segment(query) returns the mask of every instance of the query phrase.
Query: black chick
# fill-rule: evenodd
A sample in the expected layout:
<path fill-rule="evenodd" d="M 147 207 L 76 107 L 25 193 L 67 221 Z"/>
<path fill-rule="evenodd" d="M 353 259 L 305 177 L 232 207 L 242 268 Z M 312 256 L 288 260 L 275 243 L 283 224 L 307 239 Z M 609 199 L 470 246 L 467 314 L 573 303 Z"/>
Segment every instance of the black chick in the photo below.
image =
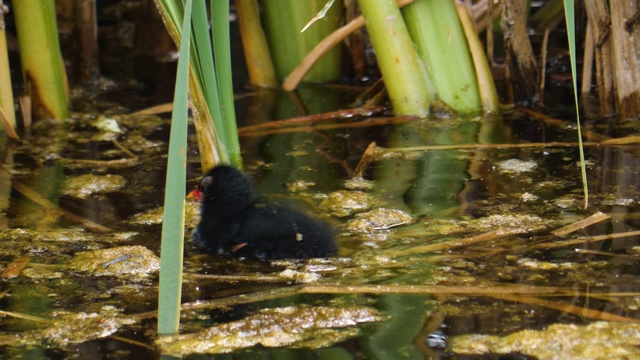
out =
<path fill-rule="evenodd" d="M 333 229 L 327 224 L 298 211 L 283 207 L 258 203 L 249 178 L 235 168 L 225 165 L 218 165 L 208 172 L 197 187 L 201 197 L 201 220 L 192 236 L 192 241 L 201 248 L 222 254 L 230 253 L 236 256 L 263 260 L 276 259 L 296 259 L 333 256 L 337 252 Z"/>

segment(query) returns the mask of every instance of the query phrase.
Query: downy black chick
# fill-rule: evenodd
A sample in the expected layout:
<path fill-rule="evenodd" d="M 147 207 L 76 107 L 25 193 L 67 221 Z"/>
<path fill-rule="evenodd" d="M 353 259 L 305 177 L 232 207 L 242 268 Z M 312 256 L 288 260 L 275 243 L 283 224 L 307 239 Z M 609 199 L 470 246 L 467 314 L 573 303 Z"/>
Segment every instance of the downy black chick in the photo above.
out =
<path fill-rule="evenodd" d="M 208 172 L 201 181 L 197 190 L 200 194 L 195 197 L 201 197 L 201 220 L 192 236 L 192 241 L 198 246 L 212 252 L 262 260 L 279 259 L 296 259 L 333 256 L 337 252 L 334 231 L 328 224 L 293 209 L 269 204 L 258 203 L 249 178 L 240 171 L 228 165 L 218 165 Z"/>

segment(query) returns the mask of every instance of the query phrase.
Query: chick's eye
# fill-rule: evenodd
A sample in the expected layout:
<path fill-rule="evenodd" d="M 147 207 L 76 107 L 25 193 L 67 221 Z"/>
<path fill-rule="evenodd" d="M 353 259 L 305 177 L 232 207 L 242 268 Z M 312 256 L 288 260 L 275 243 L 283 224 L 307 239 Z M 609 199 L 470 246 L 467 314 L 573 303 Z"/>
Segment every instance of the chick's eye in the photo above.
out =
<path fill-rule="evenodd" d="M 207 176 L 203 178 L 198 186 L 198 190 L 199 190 L 202 192 L 206 191 L 206 190 L 213 182 L 214 181 L 213 176 Z"/>

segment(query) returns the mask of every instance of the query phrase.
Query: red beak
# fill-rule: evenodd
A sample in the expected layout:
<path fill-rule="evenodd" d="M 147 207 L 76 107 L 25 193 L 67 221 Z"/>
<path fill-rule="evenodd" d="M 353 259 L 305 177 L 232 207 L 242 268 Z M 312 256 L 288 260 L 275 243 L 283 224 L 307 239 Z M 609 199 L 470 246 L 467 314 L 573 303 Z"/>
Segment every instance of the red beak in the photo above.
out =
<path fill-rule="evenodd" d="M 201 202 L 203 197 L 203 193 L 198 189 L 197 188 L 195 189 L 187 195 L 187 199 L 189 199 L 193 201 Z"/>

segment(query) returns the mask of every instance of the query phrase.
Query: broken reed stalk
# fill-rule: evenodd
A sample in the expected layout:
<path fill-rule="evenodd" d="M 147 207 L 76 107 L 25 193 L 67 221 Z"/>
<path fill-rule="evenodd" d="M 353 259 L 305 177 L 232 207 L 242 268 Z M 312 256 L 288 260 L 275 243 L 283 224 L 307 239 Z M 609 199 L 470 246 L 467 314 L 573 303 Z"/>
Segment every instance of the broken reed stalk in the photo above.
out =
<path fill-rule="evenodd" d="M 48 319 L 35 316 L 26 314 L 8 311 L 2 310 L 0 310 L 0 315 L 8 316 L 10 317 L 37 322 L 50 322 L 50 320 Z"/>
<path fill-rule="evenodd" d="M 293 296 L 299 294 L 301 286 L 292 286 L 267 290 L 246 294 L 242 294 L 230 296 L 223 298 L 181 304 L 181 311 L 186 311 L 204 309 L 211 309 L 231 306 L 256 302 L 278 299 Z M 135 314 L 128 316 L 131 318 L 140 320 L 154 318 L 158 315 L 157 311 L 152 311 L 148 312 Z"/>
<path fill-rule="evenodd" d="M 622 316 L 602 311 L 595 310 L 570 304 L 566 304 L 554 301 L 532 297 L 503 294 L 504 295 L 491 296 L 501 300 L 507 300 L 531 305 L 535 305 L 568 313 L 596 320 L 613 321 L 627 323 L 639 323 L 640 319 L 636 319 Z"/>
<path fill-rule="evenodd" d="M 68 168 L 72 169 L 89 168 L 94 168 L 98 167 L 100 168 L 119 169 L 131 167 L 135 166 L 139 164 L 139 158 L 129 158 L 109 160 L 97 160 L 81 159 L 59 158 L 59 160 L 62 164 Z"/>
<path fill-rule="evenodd" d="M 548 142 L 546 143 L 527 143 L 505 144 L 471 144 L 449 145 L 438 145 L 411 147 L 384 149 L 386 148 L 378 148 L 380 152 L 403 152 L 422 151 L 445 150 L 463 150 L 486 149 L 501 149 L 547 147 L 576 147 L 580 144 L 576 142 Z M 600 142 L 583 142 L 582 146 L 586 147 L 601 146 L 619 146 L 640 143 L 640 136 L 629 136 L 627 137 L 610 139 Z"/>
<path fill-rule="evenodd" d="M 371 142 L 365 150 L 353 174 L 352 178 L 362 178 L 367 169 L 369 164 L 375 159 L 376 142 Z"/>
<path fill-rule="evenodd" d="M 173 102 L 169 102 L 171 103 L 166 103 L 149 107 L 132 113 L 128 115 L 134 116 L 143 115 L 155 115 L 165 113 L 170 113 L 173 109 Z"/>
<path fill-rule="evenodd" d="M 628 232 L 619 233 L 613 234 L 603 235 L 588 237 L 583 237 L 575 239 L 570 240 L 547 243 L 542 243 L 534 245 L 530 248 L 537 249 L 550 249 L 554 248 L 570 246 L 578 244 L 591 243 L 602 241 L 611 240 L 627 237 L 640 235 L 640 231 L 630 231 Z"/>
<path fill-rule="evenodd" d="M 536 120 L 544 121 L 547 124 L 555 126 L 564 126 L 568 124 L 567 121 L 562 120 L 551 117 L 530 109 L 528 109 L 520 105 L 515 105 L 516 109 Z M 582 129 L 581 132 L 582 136 L 586 139 L 594 141 L 601 141 L 609 139 L 609 137 L 589 130 Z"/>
<path fill-rule="evenodd" d="M 627 259 L 635 261 L 639 261 L 640 257 L 632 255 L 627 255 L 608 252 L 592 250 L 582 249 L 575 249 L 575 253 L 588 254 L 606 256 L 618 258 L 623 259 Z"/>
<path fill-rule="evenodd" d="M 548 27 L 545 30 L 541 47 L 541 66 L 539 86 L 539 102 L 542 106 L 544 103 L 544 94 L 546 74 L 546 67 L 548 44 L 549 35 L 550 31 Z"/>
<path fill-rule="evenodd" d="M 340 129 L 387 125 L 392 124 L 400 124 L 410 122 L 416 120 L 417 116 L 397 116 L 399 117 L 387 118 L 373 118 L 358 122 L 350 123 L 331 124 L 323 125 L 299 127 L 286 128 L 253 132 L 247 132 L 239 131 L 239 136 L 246 137 L 264 136 L 265 135 L 291 133 L 304 132 L 323 131 Z"/>
<path fill-rule="evenodd" d="M 611 218 L 610 216 L 601 212 L 598 212 L 582 220 L 573 223 L 558 229 L 551 231 L 552 234 L 556 236 L 563 236 L 573 232 L 587 227 L 600 222 Z"/>
<path fill-rule="evenodd" d="M 144 343 L 131 339 L 115 335 L 111 335 L 107 338 L 111 339 L 141 347 L 152 350 L 156 350 L 154 349 L 156 348 L 148 344 Z"/>
<path fill-rule="evenodd" d="M 437 285 L 406 285 L 400 284 L 368 285 L 328 284 L 307 285 L 301 288 L 299 293 L 304 294 L 372 294 L 376 295 L 389 294 L 405 294 L 428 295 L 434 294 L 441 295 L 449 295 L 502 296 L 508 294 L 534 294 L 539 296 L 544 295 L 576 296 L 578 292 L 574 289 L 570 288 L 550 287 L 542 287 L 526 285 L 500 286 L 459 286 Z"/>
<path fill-rule="evenodd" d="M 280 128 L 288 126 L 314 124 L 319 122 L 337 120 L 347 120 L 357 116 L 369 116 L 381 113 L 389 109 L 387 106 L 379 106 L 372 108 L 361 108 L 342 110 L 293 118 L 267 122 L 260 124 L 242 127 L 237 130 L 240 134 L 264 129 L 275 128 Z"/>
<path fill-rule="evenodd" d="M 123 145 L 117 140 L 113 139 L 112 142 L 114 145 L 115 146 L 132 159 L 137 159 L 138 157 L 127 148 Z"/>
<path fill-rule="evenodd" d="M 387 255 L 396 257 L 401 256 L 447 250 L 466 246 L 482 242 L 493 240 L 507 236 L 518 234 L 525 232 L 523 229 L 498 229 L 500 230 L 493 231 L 475 236 L 459 240 L 453 239 L 440 243 L 414 247 L 399 251 L 390 251 Z"/>
<path fill-rule="evenodd" d="M 189 273 L 185 273 L 184 277 L 195 279 L 204 279 L 213 281 L 234 282 L 240 281 L 255 282 L 263 282 L 276 283 L 289 282 L 292 280 L 281 277 L 276 276 L 252 275 L 217 275 L 205 274 Z"/>

